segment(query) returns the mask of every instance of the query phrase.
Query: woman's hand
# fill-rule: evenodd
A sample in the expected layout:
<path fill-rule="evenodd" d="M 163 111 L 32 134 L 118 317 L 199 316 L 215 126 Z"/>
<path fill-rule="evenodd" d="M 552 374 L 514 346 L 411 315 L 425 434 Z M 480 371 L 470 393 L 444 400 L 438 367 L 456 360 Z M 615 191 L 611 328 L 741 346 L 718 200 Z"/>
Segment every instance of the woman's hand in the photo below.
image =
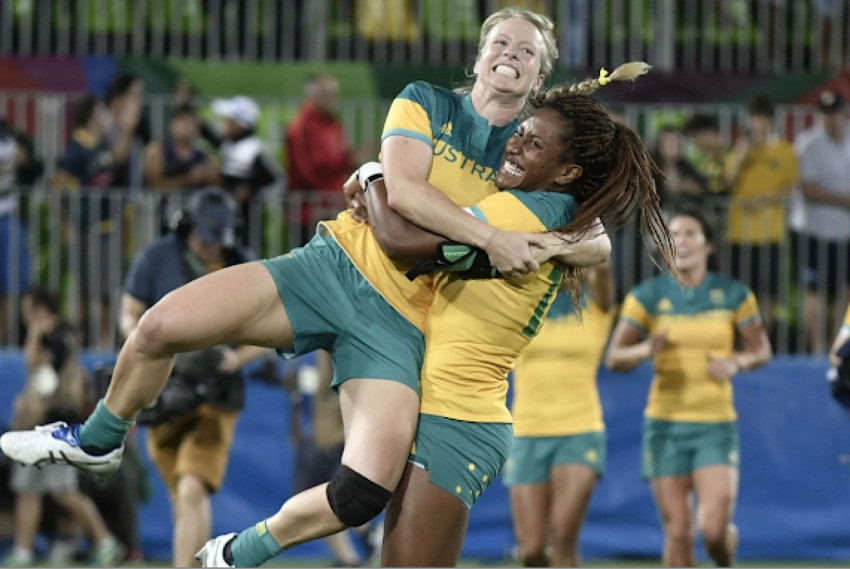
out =
<path fill-rule="evenodd" d="M 740 367 L 733 357 L 729 357 L 719 358 L 708 354 L 708 373 L 711 378 L 718 381 L 729 381 L 736 374 L 740 371 Z"/>
<path fill-rule="evenodd" d="M 358 179 L 358 171 L 354 171 L 343 186 L 347 207 L 353 218 L 358 221 L 364 223 L 368 223 L 368 211 L 365 204 L 365 197 L 361 186 Z"/>
<path fill-rule="evenodd" d="M 532 252 L 532 247 L 543 247 L 544 243 L 540 235 L 510 231 L 503 231 L 494 229 L 493 233 L 484 248 L 489 256 L 492 265 L 504 276 L 510 278 L 517 278 L 539 269 L 539 264 Z"/>

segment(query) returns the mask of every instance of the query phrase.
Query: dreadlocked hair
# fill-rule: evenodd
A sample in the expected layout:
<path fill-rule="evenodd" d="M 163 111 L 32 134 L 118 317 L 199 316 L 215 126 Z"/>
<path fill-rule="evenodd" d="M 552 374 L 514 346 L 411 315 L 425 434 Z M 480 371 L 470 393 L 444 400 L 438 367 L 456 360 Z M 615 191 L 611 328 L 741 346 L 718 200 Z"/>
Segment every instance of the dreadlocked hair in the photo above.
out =
<path fill-rule="evenodd" d="M 646 237 L 648 235 L 659 252 L 665 266 L 675 276 L 679 276 L 674 261 L 674 244 L 662 213 L 653 177 L 662 175 L 642 140 L 632 129 L 614 122 L 601 104 L 588 95 L 611 81 L 631 80 L 648 72 L 651 66 L 642 62 L 632 62 L 620 66 L 610 74 L 603 69 L 598 78 L 585 80 L 571 86 L 552 87 L 533 99 L 533 107 L 551 109 L 559 113 L 565 124 L 561 139 L 565 149 L 562 161 L 574 163 L 582 168 L 582 174 L 563 189 L 580 203 L 576 214 L 568 225 L 556 231 L 570 234 L 564 238 L 574 242 L 584 238 L 594 227 L 596 219 L 603 219 L 609 230 L 614 230 L 625 224 L 636 209 L 640 209 L 640 229 L 645 248 L 655 264 L 662 268 L 650 251 Z M 567 267 L 564 285 L 576 302 L 580 294 L 585 273 L 580 268 Z"/>

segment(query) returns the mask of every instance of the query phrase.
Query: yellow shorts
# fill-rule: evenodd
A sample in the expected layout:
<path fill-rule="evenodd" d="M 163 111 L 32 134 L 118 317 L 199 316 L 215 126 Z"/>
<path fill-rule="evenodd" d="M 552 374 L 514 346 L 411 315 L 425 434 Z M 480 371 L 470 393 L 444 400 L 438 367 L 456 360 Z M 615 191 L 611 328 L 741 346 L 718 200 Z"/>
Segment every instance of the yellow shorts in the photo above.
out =
<path fill-rule="evenodd" d="M 219 489 L 223 481 L 227 466 L 237 418 L 239 411 L 223 410 L 208 404 L 203 404 L 194 410 L 176 419 L 149 428 L 147 440 L 147 449 L 171 494 L 175 494 L 178 480 L 182 475 L 191 474 L 202 479 L 212 494 Z"/>

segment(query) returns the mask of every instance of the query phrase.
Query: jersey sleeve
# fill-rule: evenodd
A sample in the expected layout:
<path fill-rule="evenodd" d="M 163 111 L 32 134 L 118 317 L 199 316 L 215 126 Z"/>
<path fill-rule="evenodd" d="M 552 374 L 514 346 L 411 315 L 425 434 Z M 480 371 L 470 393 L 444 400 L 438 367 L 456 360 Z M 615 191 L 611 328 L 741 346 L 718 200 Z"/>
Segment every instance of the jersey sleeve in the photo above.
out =
<path fill-rule="evenodd" d="M 735 309 L 734 316 L 734 321 L 736 328 L 740 329 L 761 318 L 758 305 L 754 292 L 743 286 L 743 298 Z"/>
<path fill-rule="evenodd" d="M 466 209 L 469 213 L 501 230 L 514 231 L 537 232 L 547 231 L 565 226 L 571 219 L 577 207 L 575 200 L 570 195 L 553 192 L 532 192 L 506 191 L 489 195 L 473 206 Z"/>
<path fill-rule="evenodd" d="M 392 103 L 385 122 L 382 136 L 382 140 L 392 136 L 403 136 L 420 140 L 433 148 L 434 132 L 432 126 L 432 122 L 437 112 L 437 98 L 432 86 L 422 81 L 417 81 L 406 86 Z"/>
<path fill-rule="evenodd" d="M 628 323 L 638 329 L 642 335 L 648 334 L 652 323 L 652 316 L 649 311 L 648 307 L 652 305 L 648 288 L 644 286 L 639 286 L 632 290 L 626 297 L 623 303 L 620 313 L 620 320 Z"/>

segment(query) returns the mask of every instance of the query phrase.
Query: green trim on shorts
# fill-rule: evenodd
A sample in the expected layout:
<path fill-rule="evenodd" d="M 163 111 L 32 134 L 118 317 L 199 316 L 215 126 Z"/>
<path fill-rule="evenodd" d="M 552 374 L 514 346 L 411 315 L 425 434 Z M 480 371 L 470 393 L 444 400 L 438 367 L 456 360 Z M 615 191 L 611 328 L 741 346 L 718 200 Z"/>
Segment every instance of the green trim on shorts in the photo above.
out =
<path fill-rule="evenodd" d="M 305 246 L 275 258 L 261 261 L 274 280 L 294 333 L 294 345 L 291 352 L 280 354 L 286 357 L 301 355 L 320 349 L 329 351 L 334 363 L 335 375 L 332 387 L 336 388 L 350 378 L 386 379 L 399 382 L 419 393 L 419 375 L 424 359 L 424 336 L 418 329 L 388 303 L 358 270 L 332 236 L 317 234 Z"/>
<path fill-rule="evenodd" d="M 645 418 L 642 439 L 642 477 L 648 479 L 669 476 L 684 476 L 692 473 L 700 468 L 713 465 L 726 465 L 738 468 L 740 451 L 737 421 L 708 423 L 669 421 Z"/>
<path fill-rule="evenodd" d="M 460 499 L 470 509 L 500 472 L 508 457 L 514 430 L 511 423 L 482 423 L 462 421 L 421 413 L 409 462 L 428 471 L 430 482 Z"/>
<path fill-rule="evenodd" d="M 605 431 L 598 431 L 569 435 L 549 437 L 514 437 L 509 460 L 505 466 L 503 480 L 504 486 L 529 485 L 547 483 L 551 478 L 551 471 L 556 466 L 568 464 L 579 464 L 589 467 L 600 477 L 604 474 L 606 458 L 607 435 Z"/>

